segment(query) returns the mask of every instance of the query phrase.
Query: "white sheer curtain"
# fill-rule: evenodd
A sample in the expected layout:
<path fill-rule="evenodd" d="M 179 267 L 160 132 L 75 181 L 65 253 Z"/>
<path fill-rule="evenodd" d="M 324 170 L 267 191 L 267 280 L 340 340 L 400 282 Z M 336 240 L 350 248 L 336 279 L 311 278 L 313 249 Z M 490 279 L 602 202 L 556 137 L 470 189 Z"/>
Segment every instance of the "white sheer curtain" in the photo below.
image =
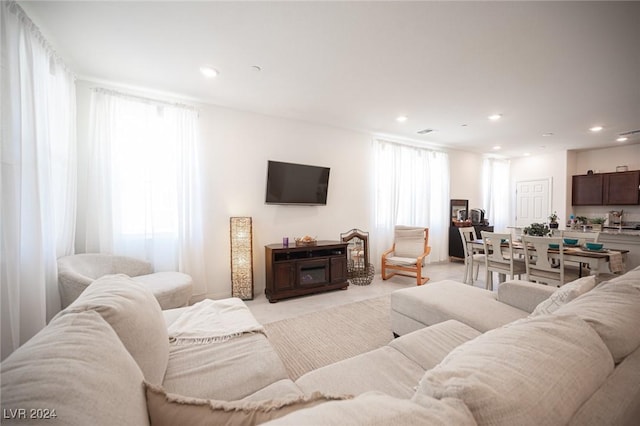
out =
<path fill-rule="evenodd" d="M 201 209 L 197 135 L 198 112 L 191 107 L 146 99 L 103 89 L 93 89 L 91 101 L 90 136 L 90 152 L 87 203 L 89 207 L 86 220 L 86 244 L 83 250 L 89 252 L 107 252 L 144 259 L 152 262 L 156 271 L 180 270 L 193 276 L 196 294 L 205 293 Z"/>
<path fill-rule="evenodd" d="M 490 158 L 485 158 L 483 165 L 483 203 L 487 212 L 489 223 L 493 225 L 496 232 L 506 231 L 511 221 L 509 215 L 511 203 L 510 174 L 510 161 Z"/>
<path fill-rule="evenodd" d="M 445 261 L 448 257 L 448 231 L 449 221 L 448 214 L 449 192 L 449 161 L 447 153 L 376 139 L 374 150 L 375 191 L 374 204 L 375 243 L 371 247 L 377 265 L 383 251 L 389 248 L 393 241 L 394 225 L 424 226 L 429 228 L 429 245 L 433 248 L 427 262 Z"/>
<path fill-rule="evenodd" d="M 38 29 L 19 6 L 13 2 L 1 2 L 0 16 L 2 63 L 1 92 L 2 104 L 1 206 L 0 210 L 1 260 L 1 342 L 3 359 L 42 328 L 50 318 L 61 309 L 57 281 L 57 257 L 73 254 L 76 203 L 75 78 L 54 53 Z"/>

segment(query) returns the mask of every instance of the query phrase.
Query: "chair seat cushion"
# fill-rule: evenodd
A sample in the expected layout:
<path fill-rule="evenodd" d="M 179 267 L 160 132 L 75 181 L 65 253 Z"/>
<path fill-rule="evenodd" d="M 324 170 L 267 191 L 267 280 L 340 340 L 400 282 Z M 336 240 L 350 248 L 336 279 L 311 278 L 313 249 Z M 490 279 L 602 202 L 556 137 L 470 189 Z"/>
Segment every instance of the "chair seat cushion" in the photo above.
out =
<path fill-rule="evenodd" d="M 178 272 L 157 272 L 152 274 L 137 276 L 132 278 L 147 285 L 155 296 L 163 310 L 180 307 L 187 305 L 192 295 L 192 278 L 186 274 Z"/>
<path fill-rule="evenodd" d="M 417 258 L 411 258 L 395 256 L 391 256 L 393 257 L 387 257 L 386 260 L 387 265 L 404 266 L 415 266 L 417 262 Z"/>

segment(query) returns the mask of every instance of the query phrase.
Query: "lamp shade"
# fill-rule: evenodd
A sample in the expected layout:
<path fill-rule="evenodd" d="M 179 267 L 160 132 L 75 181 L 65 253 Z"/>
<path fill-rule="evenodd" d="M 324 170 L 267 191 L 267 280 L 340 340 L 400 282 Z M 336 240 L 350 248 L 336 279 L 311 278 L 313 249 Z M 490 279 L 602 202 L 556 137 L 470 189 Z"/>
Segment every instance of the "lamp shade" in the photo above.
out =
<path fill-rule="evenodd" d="M 231 268 L 232 297 L 238 297 L 244 300 L 248 300 L 253 299 L 253 267 L 252 244 L 252 217 L 230 217 L 230 224 Z"/>

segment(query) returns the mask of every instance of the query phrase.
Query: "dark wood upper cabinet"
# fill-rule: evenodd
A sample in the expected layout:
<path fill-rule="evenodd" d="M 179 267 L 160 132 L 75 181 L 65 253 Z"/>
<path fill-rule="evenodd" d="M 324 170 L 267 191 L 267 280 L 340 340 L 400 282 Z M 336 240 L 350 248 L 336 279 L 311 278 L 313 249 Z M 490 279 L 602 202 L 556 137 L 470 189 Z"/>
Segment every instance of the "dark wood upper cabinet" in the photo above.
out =
<path fill-rule="evenodd" d="M 576 175 L 572 177 L 572 205 L 576 206 L 585 205 L 603 205 L 603 183 L 604 179 L 602 174 L 591 174 L 589 175 Z"/>
<path fill-rule="evenodd" d="M 603 201 L 605 205 L 636 205 L 640 203 L 640 171 L 629 171 L 627 172 L 621 172 L 604 174 L 603 186 L 604 185 Z"/>
<path fill-rule="evenodd" d="M 640 204 L 640 171 L 580 175 L 572 176 L 572 205 L 576 206 L 599 205 L 636 205 Z"/>

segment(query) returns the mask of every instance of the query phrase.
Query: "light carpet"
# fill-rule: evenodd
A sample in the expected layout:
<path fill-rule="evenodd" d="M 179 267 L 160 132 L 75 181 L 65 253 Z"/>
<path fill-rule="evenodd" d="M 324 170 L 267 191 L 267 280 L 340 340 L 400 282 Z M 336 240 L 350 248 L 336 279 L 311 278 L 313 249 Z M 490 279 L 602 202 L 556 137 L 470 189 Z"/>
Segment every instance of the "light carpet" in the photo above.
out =
<path fill-rule="evenodd" d="M 338 361 L 384 346 L 393 339 L 390 323 L 390 295 L 352 303 L 264 325 L 269 340 L 282 359 L 290 376 L 294 380 L 307 372 Z"/>

